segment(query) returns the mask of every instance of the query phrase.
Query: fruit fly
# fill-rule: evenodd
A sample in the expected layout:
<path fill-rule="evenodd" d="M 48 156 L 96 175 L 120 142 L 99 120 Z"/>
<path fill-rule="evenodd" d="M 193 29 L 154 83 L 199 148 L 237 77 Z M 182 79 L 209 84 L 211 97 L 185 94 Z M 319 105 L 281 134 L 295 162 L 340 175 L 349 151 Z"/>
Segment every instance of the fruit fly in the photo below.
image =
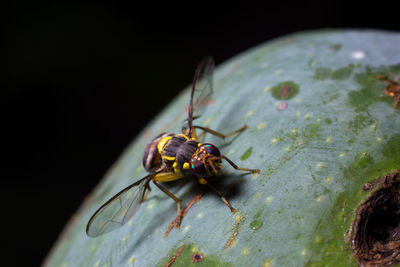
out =
<path fill-rule="evenodd" d="M 234 169 L 254 173 L 259 173 L 258 169 L 241 168 L 221 153 L 217 147 L 212 144 L 198 141 L 196 129 L 212 134 L 221 138 L 225 138 L 247 129 L 246 125 L 239 129 L 227 134 L 223 134 L 206 127 L 198 126 L 193 124 L 194 119 L 198 118 L 210 100 L 213 90 L 213 78 L 214 60 L 210 57 L 206 57 L 200 63 L 196 69 L 191 90 L 187 120 L 181 134 L 176 134 L 167 132 L 159 135 L 149 142 L 145 149 L 142 162 L 144 168 L 149 174 L 119 192 L 99 208 L 92 216 L 87 225 L 86 232 L 89 237 L 96 237 L 121 227 L 134 215 L 150 190 L 150 182 L 175 201 L 177 205 L 176 227 L 179 228 L 183 215 L 181 207 L 181 200 L 159 183 L 178 180 L 188 176 L 196 177 L 199 183 L 207 186 L 218 195 L 233 213 L 235 210 L 219 191 L 208 183 L 208 179 L 219 174 L 221 170 L 221 165 L 223 160 L 227 161 Z"/>

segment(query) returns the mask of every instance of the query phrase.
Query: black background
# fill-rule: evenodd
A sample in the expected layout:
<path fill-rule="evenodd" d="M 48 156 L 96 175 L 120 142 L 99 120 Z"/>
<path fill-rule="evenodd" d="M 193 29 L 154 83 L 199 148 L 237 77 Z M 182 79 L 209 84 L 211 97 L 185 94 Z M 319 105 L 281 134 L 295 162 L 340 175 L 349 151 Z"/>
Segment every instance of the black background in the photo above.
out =
<path fill-rule="evenodd" d="M 328 1 L 266 2 L 262 5 L 248 2 L 220 4 L 186 1 L 178 5 L 151 3 L 147 6 L 140 6 L 136 3 L 129 4 L 100 2 L 88 2 L 16 1 L 2 5 L 3 37 L 2 61 L 4 65 L 1 81 L 1 109 L 4 163 L 1 172 L 1 251 L 6 254 L 1 261 L 6 266 L 35 266 L 40 264 L 68 220 L 105 172 L 134 137 L 177 93 L 191 82 L 195 67 L 203 56 L 212 55 L 218 64 L 243 51 L 268 40 L 296 31 L 325 28 L 376 28 L 400 31 L 400 9 L 389 2 L 372 3 L 365 1 L 359 4 L 342 1 Z"/>

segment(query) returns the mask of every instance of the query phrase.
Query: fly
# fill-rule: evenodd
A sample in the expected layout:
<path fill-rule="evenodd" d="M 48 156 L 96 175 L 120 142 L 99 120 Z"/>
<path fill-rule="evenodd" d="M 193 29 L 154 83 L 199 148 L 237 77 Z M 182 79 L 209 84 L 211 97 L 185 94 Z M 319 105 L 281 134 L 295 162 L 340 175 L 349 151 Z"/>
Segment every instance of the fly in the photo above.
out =
<path fill-rule="evenodd" d="M 193 124 L 194 119 L 198 118 L 210 100 L 213 90 L 213 80 L 214 60 L 210 57 L 206 57 L 200 63 L 195 71 L 188 110 L 188 117 L 181 134 L 163 133 L 156 137 L 148 143 L 145 149 L 142 162 L 144 168 L 149 174 L 119 192 L 99 208 L 92 216 L 87 225 L 86 232 L 89 237 L 96 237 L 114 230 L 127 223 L 130 218 L 134 215 L 150 190 L 150 182 L 175 201 L 177 205 L 176 227 L 179 229 L 183 215 L 181 207 L 181 200 L 159 183 L 174 181 L 189 176 L 195 176 L 199 183 L 207 186 L 218 195 L 234 214 L 235 210 L 220 192 L 208 183 L 208 178 L 220 174 L 222 161 L 227 161 L 234 169 L 254 173 L 259 173 L 259 169 L 251 169 L 239 167 L 220 152 L 218 148 L 212 144 L 199 142 L 196 133 L 196 129 L 224 138 L 231 136 L 246 129 L 246 125 L 237 130 L 227 134 L 223 134 L 206 127 L 198 126 Z"/>

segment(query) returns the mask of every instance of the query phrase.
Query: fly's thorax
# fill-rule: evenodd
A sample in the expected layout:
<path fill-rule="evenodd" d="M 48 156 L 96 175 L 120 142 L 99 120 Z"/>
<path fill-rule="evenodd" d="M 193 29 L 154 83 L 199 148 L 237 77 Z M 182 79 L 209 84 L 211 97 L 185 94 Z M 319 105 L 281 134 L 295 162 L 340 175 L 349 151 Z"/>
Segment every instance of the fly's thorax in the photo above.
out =
<path fill-rule="evenodd" d="M 178 165 L 180 171 L 185 174 L 191 174 L 190 169 L 190 162 L 194 154 L 198 148 L 198 142 L 194 140 L 188 140 L 183 144 L 181 145 L 177 151 L 176 157 L 177 167 Z"/>
<path fill-rule="evenodd" d="M 161 140 L 160 141 L 158 145 L 158 150 L 161 155 L 163 160 L 166 161 L 175 161 L 179 150 L 181 150 L 181 146 L 185 146 L 186 141 L 190 140 L 189 139 L 188 137 L 182 134 L 174 134 L 176 135 L 166 137 Z"/>
<path fill-rule="evenodd" d="M 162 162 L 162 159 L 161 154 L 158 149 L 159 144 L 161 140 L 165 140 L 165 139 L 174 135 L 173 133 L 162 133 L 153 139 L 146 145 L 143 156 L 142 163 L 145 170 L 149 172 L 153 171 L 161 166 Z"/>
<path fill-rule="evenodd" d="M 188 174 L 187 171 L 188 162 L 189 162 L 193 154 L 196 150 L 198 146 L 198 142 L 194 140 L 189 139 L 187 135 L 181 134 L 176 134 L 172 136 L 167 136 L 160 140 L 157 146 L 162 159 L 163 163 L 168 166 L 176 173 Z"/>

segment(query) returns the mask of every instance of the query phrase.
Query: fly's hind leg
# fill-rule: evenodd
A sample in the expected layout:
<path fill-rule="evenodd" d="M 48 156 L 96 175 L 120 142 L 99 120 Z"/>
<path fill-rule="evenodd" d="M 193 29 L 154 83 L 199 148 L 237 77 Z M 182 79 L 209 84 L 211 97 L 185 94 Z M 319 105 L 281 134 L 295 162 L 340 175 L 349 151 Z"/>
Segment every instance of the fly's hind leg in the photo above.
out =
<path fill-rule="evenodd" d="M 249 126 L 245 125 L 240 128 L 232 132 L 225 134 L 223 134 L 221 133 L 206 127 L 198 126 L 194 126 L 194 128 L 197 128 L 203 130 L 203 131 L 199 136 L 199 137 L 205 133 L 206 132 L 212 134 L 221 138 L 224 139 L 233 135 L 241 132 L 248 128 L 248 127 Z"/>
<path fill-rule="evenodd" d="M 157 187 L 171 198 L 177 203 L 177 215 L 175 220 L 176 222 L 176 228 L 180 228 L 180 226 L 183 215 L 181 208 L 181 200 L 179 199 L 173 194 L 164 187 L 159 184 L 154 180 L 153 181 L 153 182 Z"/>

